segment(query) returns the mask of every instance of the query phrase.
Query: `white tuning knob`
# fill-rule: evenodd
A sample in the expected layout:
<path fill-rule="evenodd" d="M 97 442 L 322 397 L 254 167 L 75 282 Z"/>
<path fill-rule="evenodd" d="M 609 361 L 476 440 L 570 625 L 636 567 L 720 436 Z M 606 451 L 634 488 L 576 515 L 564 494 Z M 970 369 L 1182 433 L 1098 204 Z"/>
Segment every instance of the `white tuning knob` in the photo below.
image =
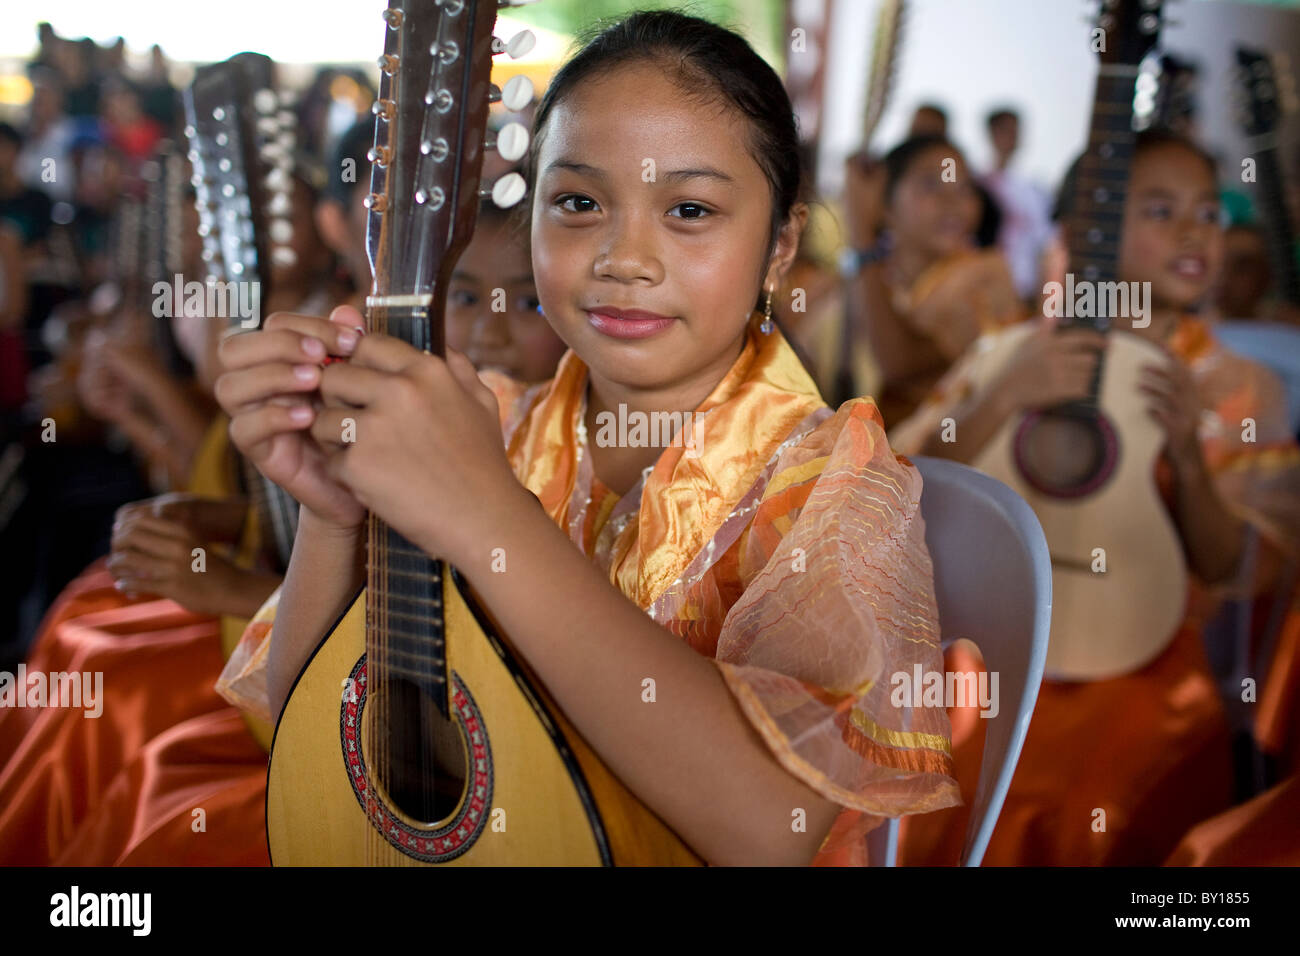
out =
<path fill-rule="evenodd" d="M 523 157 L 527 151 L 529 142 L 529 133 L 521 123 L 512 122 L 505 125 L 499 132 L 495 142 L 495 147 L 498 153 L 503 159 L 513 162 Z"/>
<path fill-rule="evenodd" d="M 296 254 L 293 249 L 286 246 L 276 246 L 271 249 L 271 259 L 273 264 L 279 266 L 290 267 L 296 264 L 298 260 Z"/>
<path fill-rule="evenodd" d="M 259 90 L 254 94 L 253 101 L 254 108 L 259 114 L 268 115 L 276 112 L 279 104 L 278 99 L 274 91 L 268 88 L 264 88 Z"/>
<path fill-rule="evenodd" d="M 288 243 L 293 237 L 293 227 L 289 220 L 280 218 L 270 220 L 268 232 L 271 240 L 276 243 L 281 244 Z"/>
<path fill-rule="evenodd" d="M 268 204 L 268 211 L 271 216 L 287 216 L 291 210 L 291 202 L 287 192 L 275 192 L 272 196 Z"/>
<path fill-rule="evenodd" d="M 526 193 L 526 182 L 518 172 L 511 172 L 502 177 L 495 182 L 491 190 L 491 197 L 495 205 L 501 208 L 508 208 L 518 203 Z"/>
<path fill-rule="evenodd" d="M 272 190 L 284 190 L 288 188 L 289 184 L 289 176 L 287 171 L 282 166 L 277 166 L 272 168 L 265 178 L 265 185 Z"/>
<path fill-rule="evenodd" d="M 518 59 L 523 57 L 533 50 L 536 44 L 536 36 L 529 30 L 525 29 L 515 34 L 506 44 L 506 53 L 513 59 Z"/>
<path fill-rule="evenodd" d="M 502 90 L 501 101 L 507 110 L 515 113 L 525 109 L 534 97 L 534 85 L 528 77 L 523 75 L 516 75 L 506 82 Z"/>

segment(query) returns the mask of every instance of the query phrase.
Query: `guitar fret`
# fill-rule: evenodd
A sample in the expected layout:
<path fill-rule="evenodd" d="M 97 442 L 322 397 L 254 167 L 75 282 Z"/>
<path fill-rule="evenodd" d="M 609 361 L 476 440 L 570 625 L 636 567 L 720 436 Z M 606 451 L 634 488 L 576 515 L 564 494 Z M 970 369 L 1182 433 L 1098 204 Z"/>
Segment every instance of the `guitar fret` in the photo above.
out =
<path fill-rule="evenodd" d="M 442 603 L 440 598 L 430 598 L 421 596 L 409 595 L 388 591 L 381 587 L 375 587 L 371 589 L 374 593 L 376 598 L 382 597 L 417 604 L 424 604 L 433 607 L 441 607 Z"/>
<path fill-rule="evenodd" d="M 400 620 L 413 621 L 419 623 L 427 623 L 431 626 L 436 626 L 429 617 L 395 611 L 385 606 L 382 610 L 376 608 L 375 612 L 376 616 L 382 615 L 386 618 L 396 618 Z"/>

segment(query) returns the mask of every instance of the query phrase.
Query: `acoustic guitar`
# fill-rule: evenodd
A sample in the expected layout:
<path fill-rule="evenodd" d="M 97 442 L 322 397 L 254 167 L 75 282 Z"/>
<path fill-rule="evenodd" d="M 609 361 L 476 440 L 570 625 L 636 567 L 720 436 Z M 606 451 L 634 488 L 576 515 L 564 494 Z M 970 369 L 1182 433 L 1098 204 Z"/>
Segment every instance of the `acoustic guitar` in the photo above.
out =
<path fill-rule="evenodd" d="M 368 519 L 367 585 L 303 666 L 276 728 L 268 777 L 266 811 L 270 856 L 277 865 L 549 865 L 696 864 L 697 856 L 617 780 L 583 741 L 453 570 L 421 551 L 371 513 Z M 389 5 L 373 148 L 367 241 L 374 280 L 367 306 L 367 326 L 435 354 L 443 354 L 443 314 L 450 273 L 471 236 L 481 194 L 479 186 L 484 147 L 516 160 L 526 150 L 527 132 L 518 124 L 507 125 L 492 143 L 483 141 L 490 102 L 500 100 L 515 112 L 531 99 L 531 83 L 517 76 L 499 90 L 489 83 L 492 54 L 509 50 L 493 37 L 497 0 L 397 0 Z M 521 176 L 509 172 L 484 192 L 504 207 L 519 201 L 526 187 Z"/>
<path fill-rule="evenodd" d="M 1134 317 L 1124 313 L 1122 295 L 1094 294 L 1092 314 L 1061 319 L 1060 329 L 1086 327 L 1108 333 L 1086 397 L 1068 405 L 1011 416 L 975 457 L 972 465 L 1010 486 L 1030 504 L 1044 529 L 1053 563 L 1053 615 L 1046 674 L 1058 680 L 1097 680 L 1129 673 L 1155 658 L 1171 641 L 1186 609 L 1187 573 L 1178 533 L 1157 490 L 1154 473 L 1164 442 L 1164 431 L 1150 416 L 1138 386 L 1142 366 L 1167 364 L 1169 358 L 1155 345 L 1125 329 Z M 1107 0 L 1093 36 L 1103 39 L 1087 150 L 1080 161 L 1067 230 L 1070 269 L 1064 295 L 1068 302 L 1076 280 L 1099 293 L 1120 289 L 1115 283 L 1128 176 L 1134 149 L 1133 106 L 1139 63 L 1156 42 L 1162 15 L 1161 4 L 1150 0 Z M 979 343 L 986 351 L 974 375 L 976 390 L 996 379 L 1037 323 L 1022 323 Z"/>
<path fill-rule="evenodd" d="M 185 91 L 186 127 L 207 276 L 224 291 L 212 299 L 231 327 L 240 327 L 250 320 L 235 306 L 253 302 L 252 294 L 240 295 L 239 284 L 258 289 L 258 323 L 264 318 L 262 307 L 272 294 L 278 265 L 293 265 L 291 212 L 294 118 L 273 88 L 273 62 L 260 54 L 244 53 L 219 63 L 199 68 L 191 87 Z M 239 547 L 240 562 L 254 563 L 266 551 L 278 572 L 287 569 L 297 525 L 297 502 L 233 451 L 253 515 Z M 229 659 L 248 621 L 224 616 L 221 624 L 223 657 Z M 243 717 L 256 741 L 269 752 L 273 730 L 270 724 L 244 712 Z M 218 314 L 205 320 L 220 321 Z"/>

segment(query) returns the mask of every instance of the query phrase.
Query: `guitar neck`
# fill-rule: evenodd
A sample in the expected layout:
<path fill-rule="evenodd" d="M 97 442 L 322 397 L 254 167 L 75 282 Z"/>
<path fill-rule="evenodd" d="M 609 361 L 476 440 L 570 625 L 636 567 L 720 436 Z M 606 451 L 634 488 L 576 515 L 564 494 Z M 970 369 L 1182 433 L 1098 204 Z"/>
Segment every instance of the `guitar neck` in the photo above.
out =
<path fill-rule="evenodd" d="M 1267 237 L 1268 249 L 1275 287 L 1280 298 L 1289 304 L 1300 306 L 1300 271 L 1297 267 L 1295 234 L 1289 218 L 1277 147 L 1274 143 L 1254 152 L 1262 221 Z"/>

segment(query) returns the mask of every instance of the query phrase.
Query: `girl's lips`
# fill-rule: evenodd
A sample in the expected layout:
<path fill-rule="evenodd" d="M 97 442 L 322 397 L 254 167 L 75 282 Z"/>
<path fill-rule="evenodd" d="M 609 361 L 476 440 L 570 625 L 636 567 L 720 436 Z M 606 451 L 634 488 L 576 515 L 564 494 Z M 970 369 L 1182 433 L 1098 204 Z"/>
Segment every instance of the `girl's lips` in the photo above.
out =
<path fill-rule="evenodd" d="M 1182 278 L 1199 279 L 1205 277 L 1207 266 L 1205 260 L 1199 257 L 1186 256 L 1177 258 L 1170 267 L 1173 272 Z"/>
<path fill-rule="evenodd" d="M 670 317 L 659 316 L 653 313 L 612 310 L 601 311 L 586 310 L 590 324 L 598 331 L 611 337 L 623 339 L 640 339 L 652 336 L 671 325 L 675 320 Z"/>

